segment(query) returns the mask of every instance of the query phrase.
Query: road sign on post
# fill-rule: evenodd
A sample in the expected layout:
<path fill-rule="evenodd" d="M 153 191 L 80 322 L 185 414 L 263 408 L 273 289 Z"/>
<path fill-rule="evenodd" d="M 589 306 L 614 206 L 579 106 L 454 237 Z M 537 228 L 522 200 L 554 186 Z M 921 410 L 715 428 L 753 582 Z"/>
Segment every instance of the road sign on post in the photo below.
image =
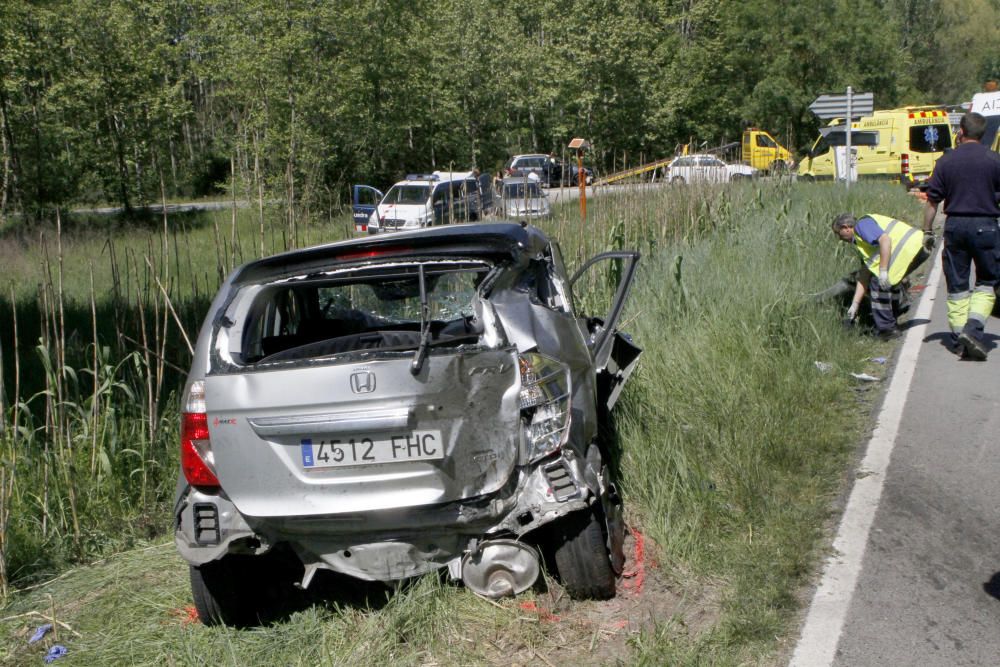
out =
<path fill-rule="evenodd" d="M 874 98 L 873 93 L 854 93 L 849 86 L 847 95 L 828 94 L 820 95 L 808 107 L 817 117 L 823 120 L 830 120 L 834 118 L 846 118 L 849 110 L 853 118 L 871 115 L 874 110 Z"/>
<path fill-rule="evenodd" d="M 589 142 L 582 138 L 573 138 L 567 147 L 576 150 L 578 172 L 578 181 L 580 193 L 580 202 L 581 220 L 586 222 L 586 175 L 583 168 L 582 159 L 582 151 L 589 148 Z"/>
<path fill-rule="evenodd" d="M 845 153 L 846 167 L 844 173 L 845 185 L 849 188 L 854 176 L 854 153 L 851 146 L 852 134 L 851 121 L 855 118 L 872 115 L 874 108 L 874 98 L 873 93 L 865 93 L 855 94 L 852 87 L 848 86 L 845 95 L 827 94 L 821 95 L 809 105 L 809 109 L 820 119 L 827 120 L 838 118 L 844 118 L 845 136 Z"/>

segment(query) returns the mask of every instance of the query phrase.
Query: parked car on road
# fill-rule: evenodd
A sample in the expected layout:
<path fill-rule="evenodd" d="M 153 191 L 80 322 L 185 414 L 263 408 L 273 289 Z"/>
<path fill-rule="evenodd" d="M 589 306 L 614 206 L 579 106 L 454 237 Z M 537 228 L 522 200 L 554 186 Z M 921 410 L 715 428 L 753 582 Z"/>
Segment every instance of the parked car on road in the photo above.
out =
<path fill-rule="evenodd" d="M 504 169 L 504 176 L 524 176 L 535 173 L 543 187 L 564 186 L 569 186 L 578 184 L 579 167 L 574 162 L 564 163 L 552 155 L 538 154 L 514 155 L 508 162 Z M 593 183 L 593 171 L 589 168 L 584 166 L 585 181 L 587 185 Z"/>
<path fill-rule="evenodd" d="M 703 182 L 722 183 L 755 177 L 759 172 L 751 166 L 739 164 L 728 164 L 716 156 L 709 154 L 693 154 L 675 157 L 669 164 L 667 168 L 666 178 L 672 183 L 688 183 Z"/>
<path fill-rule="evenodd" d="M 321 570 L 365 580 L 391 582 L 442 569 L 477 593 L 494 598 L 519 593 L 533 585 L 547 557 L 572 598 L 613 597 L 624 559 L 622 505 L 608 462 L 613 444 L 607 419 L 641 352 L 618 327 L 640 255 L 633 251 L 597 254 L 570 277 L 557 244 L 535 228 L 510 222 L 445 227 L 366 237 L 267 257 L 234 270 L 215 297 L 200 332 L 182 400 L 181 467 L 173 513 L 176 546 L 189 564 L 194 604 L 204 624 L 253 625 L 268 610 L 269 598 L 307 589 Z M 596 318 L 576 309 L 585 285 L 606 285 L 614 275 L 614 294 Z M 604 275 L 580 279 L 596 269 Z"/>
<path fill-rule="evenodd" d="M 355 192 L 354 214 L 356 231 L 366 231 L 370 234 L 422 228 L 429 226 L 479 220 L 481 201 L 479 195 L 479 183 L 471 172 L 450 172 L 436 171 L 430 174 L 409 174 L 406 179 L 393 185 L 370 214 L 364 230 L 359 229 L 358 220 L 364 209 L 358 203 L 359 198 L 366 196 L 365 189 L 378 191 L 368 186 L 354 186 Z"/>
<path fill-rule="evenodd" d="M 547 197 L 535 177 L 506 177 L 501 181 L 500 188 L 498 209 L 504 218 L 515 220 L 546 218 L 551 217 L 551 208 Z"/>
<path fill-rule="evenodd" d="M 561 164 L 552 156 L 541 154 L 514 155 L 508 162 L 504 170 L 504 177 L 526 176 L 534 173 L 538 178 L 540 184 L 544 187 L 559 183 L 561 176 Z"/>

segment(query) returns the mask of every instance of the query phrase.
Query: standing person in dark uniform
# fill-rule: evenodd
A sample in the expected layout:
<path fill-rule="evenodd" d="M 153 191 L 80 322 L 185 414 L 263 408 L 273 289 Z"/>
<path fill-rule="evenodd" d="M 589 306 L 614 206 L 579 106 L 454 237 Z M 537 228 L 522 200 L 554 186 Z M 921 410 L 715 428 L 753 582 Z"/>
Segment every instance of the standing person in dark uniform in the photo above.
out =
<path fill-rule="evenodd" d="M 995 194 L 1000 190 L 1000 157 L 979 142 L 986 130 L 986 119 L 975 112 L 965 114 L 961 119 L 956 148 L 939 159 L 929 182 L 924 220 L 924 232 L 931 232 L 938 204 L 943 201 L 945 214 L 943 264 L 948 294 L 947 307 L 949 324 L 963 357 L 981 361 L 987 359 L 988 347 L 984 337 L 984 327 L 995 301 L 995 289 L 1000 279 L 1000 229 L 997 222 L 1000 212 Z M 976 276 L 974 288 L 970 289 L 970 270 L 974 264 Z"/>

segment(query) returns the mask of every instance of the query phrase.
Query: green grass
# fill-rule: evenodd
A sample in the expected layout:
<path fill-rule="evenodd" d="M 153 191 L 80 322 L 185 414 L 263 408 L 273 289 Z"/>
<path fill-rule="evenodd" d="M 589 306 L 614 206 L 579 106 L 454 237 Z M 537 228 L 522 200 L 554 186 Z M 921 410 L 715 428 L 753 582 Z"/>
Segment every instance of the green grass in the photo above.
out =
<path fill-rule="evenodd" d="M 861 184 L 848 192 L 834 186 L 755 183 L 729 189 L 669 187 L 640 195 L 624 192 L 591 199 L 585 224 L 575 203 L 560 206 L 544 228 L 559 240 L 571 270 L 592 254 L 614 248 L 638 248 L 644 256 L 623 325 L 646 351 L 617 409 L 623 490 L 630 519 L 651 539 L 659 576 L 688 599 L 709 598 L 718 618 L 695 631 L 676 618 L 664 618 L 630 642 L 621 662 L 652 664 L 769 664 L 793 627 L 800 589 L 818 563 L 833 498 L 841 489 L 876 390 L 858 386 L 848 372 L 885 373 L 866 360 L 891 348 L 842 329 L 838 309 L 810 298 L 856 266 L 850 250 L 830 233 L 829 222 L 840 211 L 880 212 L 915 221 L 921 209 L 897 187 Z M 83 568 L 44 588 L 9 598 L 3 617 L 48 608 L 51 593 L 58 615 L 83 636 L 66 638 L 73 654 L 66 664 L 346 664 L 387 662 L 457 664 L 508 663 L 559 644 L 587 644 L 590 634 L 524 619 L 517 601 L 495 606 L 430 576 L 372 608 L 325 603 L 268 628 L 241 632 L 183 624 L 174 614 L 190 604 L 184 565 L 168 545 L 121 555 L 95 568 Z M 35 572 L 52 573 L 67 563 L 143 542 L 142 521 L 168 530 L 167 502 L 174 461 L 173 432 L 166 425 L 141 456 L 108 449 L 112 475 L 80 486 L 81 521 L 104 546 L 74 551 L 65 531 L 32 547 L 36 557 L 51 548 L 63 554 Z M 174 300 L 190 318 L 200 317 L 218 264 L 213 217 L 170 239 L 164 265 L 177 278 L 186 266 L 208 266 L 202 289 L 173 283 Z M 18 485 L 22 514 L 12 514 L 13 535 L 37 535 L 40 473 L 22 451 Z M 96 272 L 109 230 L 89 227 L 62 241 L 66 266 L 92 258 Z M 38 662 L 18 634 L 38 619 L 7 620 L 0 651 L 15 663 Z M 113 243 L 154 257 L 163 243 L 154 228 L 144 233 L 120 230 Z M 254 217 L 238 219 L 236 258 L 252 256 Z M 313 240 L 336 240 L 350 233 L 346 219 L 310 226 Z M 594 308 L 607 296 L 607 282 L 599 276 L 578 290 L 582 301 Z M 144 411 L 117 396 L 115 425 L 144 419 Z M 140 373 L 111 375 L 141 396 Z M 136 482 L 139 461 L 157 462 L 144 485 Z M 34 298 L 30 286 L 18 285 L 15 297 L 23 307 Z M 177 410 L 164 393 L 163 421 L 170 424 Z M 75 283 L 72 300 L 89 301 L 89 276 L 84 289 Z M 604 662 L 584 646 L 576 659 Z M 832 372 L 819 372 L 816 360 L 832 364 Z M 31 442 L 35 453 L 45 440 L 42 432 Z"/>

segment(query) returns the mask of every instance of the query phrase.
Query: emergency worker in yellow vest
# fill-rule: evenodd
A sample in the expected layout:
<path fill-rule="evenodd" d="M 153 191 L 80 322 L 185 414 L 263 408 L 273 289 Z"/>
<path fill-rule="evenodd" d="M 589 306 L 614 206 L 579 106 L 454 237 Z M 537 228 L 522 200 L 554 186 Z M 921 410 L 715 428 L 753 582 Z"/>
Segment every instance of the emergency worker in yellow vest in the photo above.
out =
<path fill-rule="evenodd" d="M 845 213 L 836 217 L 832 224 L 833 231 L 841 240 L 852 244 L 861 257 L 868 280 L 858 279 L 852 303 L 847 312 L 848 319 L 854 321 L 866 293 L 869 298 L 877 334 L 886 340 L 898 336 L 896 314 L 902 295 L 901 282 L 930 256 L 934 240 L 932 236 L 925 237 L 919 230 L 901 221 L 880 214 L 867 214 L 857 219 L 850 214 Z"/>

